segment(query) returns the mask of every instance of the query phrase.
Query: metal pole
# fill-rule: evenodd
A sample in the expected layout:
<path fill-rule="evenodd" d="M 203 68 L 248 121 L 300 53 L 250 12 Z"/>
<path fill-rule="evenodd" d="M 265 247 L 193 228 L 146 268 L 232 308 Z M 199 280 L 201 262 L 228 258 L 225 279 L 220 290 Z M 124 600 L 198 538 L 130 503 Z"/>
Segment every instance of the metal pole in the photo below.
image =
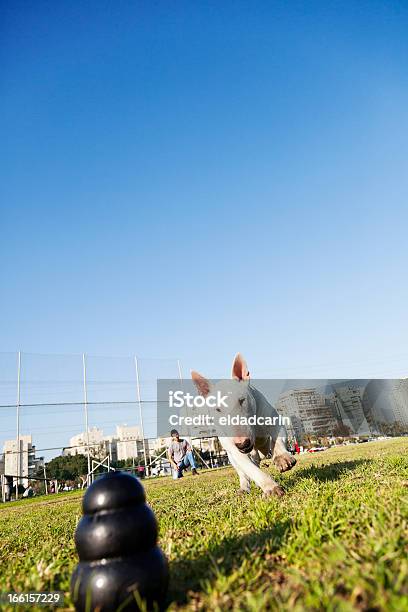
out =
<path fill-rule="evenodd" d="M 205 461 L 200 453 L 196 448 L 193 448 L 193 450 L 205 465 L 209 470 L 210 468 L 210 467 L 206 461 Z"/>
<path fill-rule="evenodd" d="M 86 366 L 86 357 L 84 353 L 82 354 L 83 370 L 83 381 L 84 403 L 85 425 L 86 429 L 87 451 L 88 475 L 87 480 L 87 484 L 91 484 L 88 482 L 90 475 L 91 469 L 91 465 L 89 443 L 89 429 L 88 412 L 87 389 Z"/>
<path fill-rule="evenodd" d="M 153 466 L 159 458 L 160 458 L 167 453 L 167 449 L 166 449 L 160 453 L 161 454 L 157 456 L 152 459 L 149 465 L 149 467 Z"/>
<path fill-rule="evenodd" d="M 17 384 L 17 398 L 16 411 L 17 447 L 17 468 L 16 475 L 17 473 L 16 492 L 16 499 L 18 499 L 18 488 L 20 477 L 20 464 L 21 460 L 20 453 L 20 408 L 21 386 L 21 353 L 19 350 L 18 355 L 18 361 Z"/>
<path fill-rule="evenodd" d="M 177 359 L 177 364 L 179 376 L 180 382 L 182 381 L 182 373 L 180 361 L 181 360 Z"/>
<path fill-rule="evenodd" d="M 183 381 L 182 374 L 181 363 L 179 359 L 177 359 L 177 364 L 178 372 L 180 383 L 181 388 L 183 389 Z M 187 428 L 188 433 L 187 437 L 189 438 L 189 442 L 192 443 L 192 429 L 190 424 Z M 190 416 L 189 412 L 188 415 L 189 416 Z"/>
<path fill-rule="evenodd" d="M 145 464 L 145 472 L 148 476 L 148 470 L 147 457 L 145 439 L 142 410 L 142 404 L 140 388 L 138 361 L 137 356 L 134 357 L 136 376 L 137 390 L 137 394 L 139 409 L 139 414 L 141 431 L 143 444 L 143 449 Z"/>
<path fill-rule="evenodd" d="M 45 488 L 45 492 L 47 496 L 48 494 L 48 489 L 46 475 L 46 470 L 45 463 L 43 469 L 44 474 Z"/>

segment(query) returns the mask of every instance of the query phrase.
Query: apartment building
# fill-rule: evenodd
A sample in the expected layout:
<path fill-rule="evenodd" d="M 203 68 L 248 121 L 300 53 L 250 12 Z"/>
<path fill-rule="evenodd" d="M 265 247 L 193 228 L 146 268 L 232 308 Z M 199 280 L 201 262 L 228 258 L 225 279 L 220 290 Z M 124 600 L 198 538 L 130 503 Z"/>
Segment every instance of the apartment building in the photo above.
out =
<path fill-rule="evenodd" d="M 29 478 L 34 476 L 37 470 L 44 465 L 44 457 L 37 458 L 35 446 L 32 442 L 32 435 L 21 435 L 18 439 L 6 440 L 3 447 L 4 459 L 4 474 L 18 478 L 18 483 L 27 487 Z"/>

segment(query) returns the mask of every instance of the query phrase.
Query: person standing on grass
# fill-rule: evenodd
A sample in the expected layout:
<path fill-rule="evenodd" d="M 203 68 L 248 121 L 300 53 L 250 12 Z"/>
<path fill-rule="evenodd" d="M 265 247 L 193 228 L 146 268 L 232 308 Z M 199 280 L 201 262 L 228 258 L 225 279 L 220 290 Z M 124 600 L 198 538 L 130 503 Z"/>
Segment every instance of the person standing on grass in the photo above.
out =
<path fill-rule="evenodd" d="M 183 470 L 188 468 L 189 464 L 191 467 L 193 475 L 198 475 L 194 459 L 191 445 L 185 439 L 181 439 L 177 430 L 173 429 L 171 432 L 171 437 L 172 439 L 168 448 L 167 454 L 172 468 L 172 474 L 174 481 L 183 476 Z"/>

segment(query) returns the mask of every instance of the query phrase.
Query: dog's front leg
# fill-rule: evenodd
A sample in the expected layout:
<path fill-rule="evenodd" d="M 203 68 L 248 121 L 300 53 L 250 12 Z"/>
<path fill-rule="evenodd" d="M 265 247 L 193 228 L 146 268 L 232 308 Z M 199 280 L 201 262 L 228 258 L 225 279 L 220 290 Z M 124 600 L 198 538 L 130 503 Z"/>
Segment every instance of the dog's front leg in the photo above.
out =
<path fill-rule="evenodd" d="M 239 494 L 246 494 L 250 492 L 250 480 L 246 474 L 242 471 L 237 463 L 233 457 L 228 453 L 228 456 L 231 463 L 235 469 L 239 477 L 240 485 Z"/>
<path fill-rule="evenodd" d="M 273 454 L 272 458 L 275 465 L 280 472 L 283 472 L 291 469 L 296 463 L 296 459 L 287 451 L 286 442 L 286 431 L 282 426 L 279 430 L 275 440 L 273 435 L 272 440 Z"/>
<path fill-rule="evenodd" d="M 265 497 L 272 495 L 280 496 L 284 494 L 283 490 L 269 475 L 264 472 L 251 460 L 250 456 L 242 453 L 238 450 L 230 438 L 229 438 L 227 444 L 224 438 L 221 442 L 226 450 L 231 462 L 239 474 L 242 472 L 247 480 L 253 480 L 262 490 Z"/>
<path fill-rule="evenodd" d="M 250 492 L 250 478 L 242 471 L 237 463 L 234 458 L 230 455 L 228 455 L 231 463 L 237 472 L 239 477 L 240 482 L 240 486 L 239 493 L 241 494 L 245 494 Z M 254 449 L 249 454 L 250 459 L 255 465 L 255 466 L 259 467 L 261 459 L 258 450 Z"/>

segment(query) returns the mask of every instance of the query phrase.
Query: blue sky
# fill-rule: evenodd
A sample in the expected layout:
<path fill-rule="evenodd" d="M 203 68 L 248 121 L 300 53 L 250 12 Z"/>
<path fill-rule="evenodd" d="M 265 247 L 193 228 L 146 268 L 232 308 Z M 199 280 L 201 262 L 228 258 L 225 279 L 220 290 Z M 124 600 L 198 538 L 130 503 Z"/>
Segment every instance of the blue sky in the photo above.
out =
<path fill-rule="evenodd" d="M 357 377 L 408 373 L 407 282 L 408 5 L 403 1 L 361 2 L 14 2 L 4 3 L 1 30 L 1 279 L 1 350 L 49 353 L 80 353 L 180 358 L 186 373 L 191 366 L 213 376 L 228 375 L 233 354 L 243 351 L 255 376 Z"/>

